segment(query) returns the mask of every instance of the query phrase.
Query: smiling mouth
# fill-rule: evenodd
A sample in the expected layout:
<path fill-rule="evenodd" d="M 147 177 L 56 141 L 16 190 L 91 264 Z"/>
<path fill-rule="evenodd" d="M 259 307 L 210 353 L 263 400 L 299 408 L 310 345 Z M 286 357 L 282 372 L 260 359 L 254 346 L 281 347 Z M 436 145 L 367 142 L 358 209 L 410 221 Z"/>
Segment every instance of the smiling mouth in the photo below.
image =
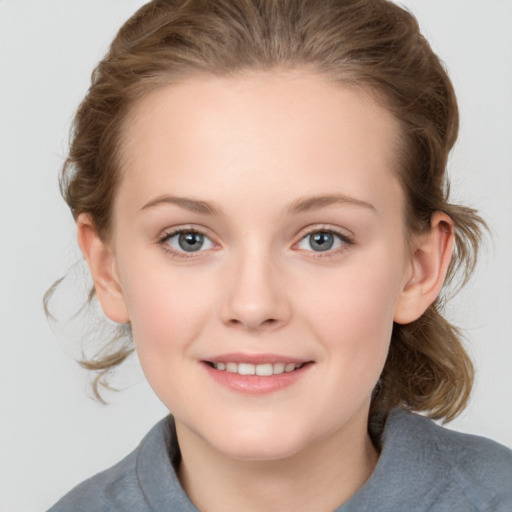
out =
<path fill-rule="evenodd" d="M 308 363 L 271 363 L 257 364 L 230 362 L 206 362 L 209 366 L 217 370 L 242 375 L 270 376 L 293 372 L 301 368 Z"/>

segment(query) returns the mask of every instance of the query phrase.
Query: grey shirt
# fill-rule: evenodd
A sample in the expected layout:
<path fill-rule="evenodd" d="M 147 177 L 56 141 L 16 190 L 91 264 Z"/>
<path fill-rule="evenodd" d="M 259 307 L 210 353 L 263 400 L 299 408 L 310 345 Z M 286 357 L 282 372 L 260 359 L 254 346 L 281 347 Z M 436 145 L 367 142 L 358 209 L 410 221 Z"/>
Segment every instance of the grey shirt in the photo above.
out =
<path fill-rule="evenodd" d="M 382 449 L 379 461 L 370 479 L 351 499 L 333 512 L 412 512 L 512 512 L 512 451 L 488 439 L 454 432 L 436 425 L 428 419 L 395 408 L 390 414 L 382 435 Z M 144 512 L 198 512 L 181 486 L 174 469 L 180 457 L 173 421 L 170 417 L 161 421 L 148 433 L 136 450 L 116 465 L 80 484 L 51 508 L 48 512 L 112 512 L 117 511 Z"/>

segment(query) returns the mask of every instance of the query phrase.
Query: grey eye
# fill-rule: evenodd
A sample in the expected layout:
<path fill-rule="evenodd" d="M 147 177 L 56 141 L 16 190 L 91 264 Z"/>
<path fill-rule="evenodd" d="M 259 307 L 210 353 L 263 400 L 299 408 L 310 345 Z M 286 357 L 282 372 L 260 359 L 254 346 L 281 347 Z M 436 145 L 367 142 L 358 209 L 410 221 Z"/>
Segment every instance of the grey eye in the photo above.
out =
<path fill-rule="evenodd" d="M 192 231 L 181 231 L 169 236 L 165 243 L 175 250 L 181 252 L 196 252 L 212 248 L 214 244 L 208 237 L 200 233 Z"/>
<path fill-rule="evenodd" d="M 194 252 L 200 250 L 204 244 L 204 236 L 198 233 L 181 233 L 178 239 L 178 243 L 181 249 L 188 252 Z"/>
<path fill-rule="evenodd" d="M 323 252 L 340 247 L 342 245 L 343 241 L 341 236 L 329 231 L 316 231 L 309 234 L 302 238 L 298 245 L 300 249 L 318 252 Z"/>

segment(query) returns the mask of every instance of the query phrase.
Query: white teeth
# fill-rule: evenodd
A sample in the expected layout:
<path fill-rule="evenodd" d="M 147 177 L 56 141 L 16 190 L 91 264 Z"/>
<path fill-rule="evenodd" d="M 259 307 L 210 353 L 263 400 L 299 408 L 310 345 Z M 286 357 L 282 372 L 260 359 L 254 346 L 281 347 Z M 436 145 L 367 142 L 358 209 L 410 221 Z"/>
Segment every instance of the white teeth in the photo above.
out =
<path fill-rule="evenodd" d="M 225 371 L 233 373 L 238 373 L 238 364 L 236 363 L 232 363 L 226 363 Z M 217 367 L 217 369 L 220 369 L 218 366 Z M 223 364 L 222 362 L 221 364 Z"/>
<path fill-rule="evenodd" d="M 276 374 L 281 374 L 283 373 L 285 368 L 285 364 L 283 363 L 277 363 L 273 365 L 273 373 Z"/>
<path fill-rule="evenodd" d="M 260 364 L 255 367 L 255 371 L 256 375 L 263 376 L 270 376 L 274 374 L 273 364 Z"/>
<path fill-rule="evenodd" d="M 294 363 L 287 363 L 284 368 L 284 371 L 288 373 L 294 371 L 296 367 Z"/>
<path fill-rule="evenodd" d="M 240 363 L 238 365 L 238 373 L 242 375 L 254 375 L 256 371 L 256 369 L 254 364 Z"/>
<path fill-rule="evenodd" d="M 226 371 L 230 373 L 237 373 L 241 375 L 247 375 L 270 376 L 285 373 L 289 373 L 301 367 L 303 363 L 270 363 L 260 364 L 240 363 L 230 362 L 226 363 L 222 362 L 218 362 L 213 364 L 217 370 Z"/>

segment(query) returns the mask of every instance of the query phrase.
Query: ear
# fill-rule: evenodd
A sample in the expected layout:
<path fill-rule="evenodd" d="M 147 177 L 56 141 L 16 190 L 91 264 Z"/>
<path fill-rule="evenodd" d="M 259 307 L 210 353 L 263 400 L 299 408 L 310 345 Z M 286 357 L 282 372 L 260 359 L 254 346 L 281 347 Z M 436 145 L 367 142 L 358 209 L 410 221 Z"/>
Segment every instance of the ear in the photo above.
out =
<path fill-rule="evenodd" d="M 77 233 L 79 246 L 88 264 L 94 283 L 97 296 L 104 313 L 108 318 L 117 323 L 125 323 L 129 322 L 129 317 L 120 283 L 117 274 L 114 255 L 110 247 L 99 236 L 95 228 L 92 218 L 87 214 L 80 214 L 77 220 Z"/>
<path fill-rule="evenodd" d="M 437 298 L 444 282 L 452 255 L 454 239 L 454 229 L 453 222 L 449 216 L 442 212 L 435 212 L 432 217 L 430 229 L 427 233 L 419 235 L 411 261 L 409 278 L 405 284 L 395 311 L 394 322 L 401 324 L 406 324 L 417 320 Z"/>

